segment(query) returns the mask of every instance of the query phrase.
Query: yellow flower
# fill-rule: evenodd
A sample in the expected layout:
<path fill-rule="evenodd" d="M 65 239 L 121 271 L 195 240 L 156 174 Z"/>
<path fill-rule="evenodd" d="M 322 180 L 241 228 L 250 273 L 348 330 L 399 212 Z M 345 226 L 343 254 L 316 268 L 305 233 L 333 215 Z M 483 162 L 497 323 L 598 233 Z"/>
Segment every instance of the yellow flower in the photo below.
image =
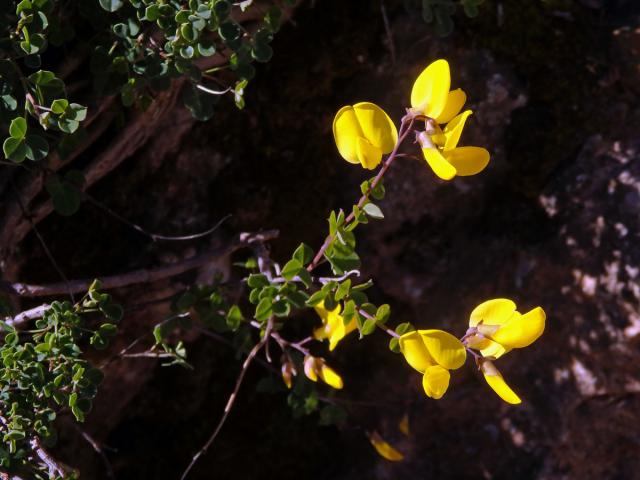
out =
<path fill-rule="evenodd" d="M 489 153 L 486 149 L 479 147 L 457 147 L 466 120 L 472 113 L 471 109 L 459 114 L 466 100 L 466 93 L 460 89 L 450 91 L 450 70 L 447 60 L 440 59 L 429 65 L 419 76 L 414 84 L 411 94 L 411 105 L 414 113 L 426 117 L 432 121 L 427 123 L 427 131 L 420 134 L 418 138 L 422 147 L 423 154 L 427 162 L 437 176 L 444 180 L 450 180 L 457 175 L 464 176 L 474 175 L 482 171 L 488 164 L 490 157 Z M 439 126 L 447 123 L 443 131 Z"/>
<path fill-rule="evenodd" d="M 541 336 L 544 331 L 546 316 L 544 311 L 541 307 L 537 307 L 524 314 L 519 313 L 516 309 L 516 305 L 512 300 L 501 298 L 486 301 L 476 307 L 471 313 L 467 341 L 467 345 L 479 351 L 485 357 L 491 357 L 497 359 L 514 348 L 523 348 L 531 344 Z"/>
<path fill-rule="evenodd" d="M 371 443 L 374 447 L 380 456 L 390 461 L 401 461 L 404 459 L 404 455 L 392 446 L 387 442 L 375 431 L 369 435 L 369 439 Z"/>
<path fill-rule="evenodd" d="M 490 359 L 497 359 L 513 349 L 526 347 L 531 344 L 541 336 L 544 331 L 546 316 L 544 311 L 541 307 L 537 307 L 524 314 L 519 313 L 514 302 L 508 299 L 499 298 L 486 301 L 476 307 L 470 315 L 470 327 L 465 336 L 465 344 L 469 347 L 480 351 L 483 358 L 479 361 L 479 365 L 485 379 L 491 388 L 505 401 L 512 404 L 518 404 L 522 402 L 518 396 L 506 383 L 498 370 Z"/>
<path fill-rule="evenodd" d="M 329 350 L 332 351 L 337 346 L 338 342 L 344 338 L 347 334 L 355 330 L 357 326 L 355 317 L 345 326 L 344 319 L 340 314 L 342 307 L 338 304 L 334 310 L 330 311 L 326 310 L 324 306 L 324 301 L 313 307 L 322 320 L 323 326 L 314 330 L 314 338 L 318 340 L 329 339 Z"/>
<path fill-rule="evenodd" d="M 356 164 L 360 163 L 365 169 L 373 169 L 378 166 L 383 154 L 391 153 L 398 139 L 398 134 L 395 126 L 387 114 L 378 106 L 369 102 L 362 102 L 354 105 L 342 107 L 336 115 L 333 124 L 333 131 L 336 144 L 340 155 L 349 162 Z"/>
<path fill-rule="evenodd" d="M 309 355 L 307 355 L 304 360 L 304 373 L 309 379 L 315 382 L 320 378 L 325 383 L 335 389 L 342 389 L 344 385 L 342 379 L 339 374 L 329 367 L 325 362 L 323 358 L 320 358 Z"/>
<path fill-rule="evenodd" d="M 427 395 L 432 398 L 438 399 L 442 397 L 448 388 L 450 377 L 449 370 L 454 370 L 460 368 L 466 360 L 466 350 L 460 341 L 449 333 L 436 329 L 415 331 L 404 334 L 399 339 L 400 349 L 409 365 L 423 374 L 423 387 Z"/>
<path fill-rule="evenodd" d="M 489 385 L 496 393 L 499 396 L 506 402 L 512 404 L 520 404 L 521 400 L 517 394 L 506 384 L 501 374 L 492 362 L 488 360 L 483 360 L 480 365 L 480 368 L 486 381 Z"/>

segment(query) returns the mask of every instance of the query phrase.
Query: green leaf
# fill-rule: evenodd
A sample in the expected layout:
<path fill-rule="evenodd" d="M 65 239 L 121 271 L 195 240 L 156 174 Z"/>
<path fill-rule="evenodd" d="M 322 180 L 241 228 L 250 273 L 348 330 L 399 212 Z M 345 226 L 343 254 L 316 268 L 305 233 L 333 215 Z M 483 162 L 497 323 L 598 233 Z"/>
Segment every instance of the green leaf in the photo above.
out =
<path fill-rule="evenodd" d="M 274 314 L 279 317 L 285 317 L 289 315 L 290 313 L 291 307 L 289 303 L 287 301 L 283 300 L 279 300 L 279 301 L 274 302 L 272 307 L 273 311 Z"/>
<path fill-rule="evenodd" d="M 337 405 L 333 405 L 329 404 L 322 408 L 320 412 L 319 424 L 323 426 L 335 425 L 338 426 L 344 425 L 347 419 L 347 413 L 345 409 Z"/>
<path fill-rule="evenodd" d="M 372 334 L 375 331 L 376 327 L 376 323 L 375 319 L 367 318 L 364 322 L 360 329 L 359 328 L 361 337 Z"/>
<path fill-rule="evenodd" d="M 123 0 L 99 0 L 101 7 L 105 10 L 109 12 L 114 12 L 121 8 L 124 4 Z"/>
<path fill-rule="evenodd" d="M 8 137 L 3 144 L 3 151 L 6 158 L 13 161 L 17 163 L 24 161 L 27 152 L 27 148 L 24 141 L 22 140 L 11 137 Z"/>
<path fill-rule="evenodd" d="M 264 297 L 259 303 L 256 308 L 255 315 L 256 320 L 261 321 L 267 320 L 271 316 L 272 312 L 272 299 L 269 297 Z"/>
<path fill-rule="evenodd" d="M 377 321 L 383 324 L 387 322 L 389 318 L 390 314 L 390 306 L 387 304 L 382 304 L 377 310 L 375 316 Z"/>
<path fill-rule="evenodd" d="M 232 331 L 236 331 L 240 326 L 244 318 L 240 309 L 237 305 L 233 305 L 229 310 L 226 317 L 226 321 L 228 326 Z"/>
<path fill-rule="evenodd" d="M 47 141 L 42 137 L 38 135 L 32 134 L 34 135 L 27 135 L 25 140 L 26 152 L 26 156 L 29 160 L 36 161 L 40 160 L 47 156 L 49 152 L 49 146 Z"/>
<path fill-rule="evenodd" d="M 342 312 L 343 322 L 346 327 L 353 319 L 356 314 L 356 303 L 352 300 L 350 300 L 345 303 L 344 308 Z"/>
<path fill-rule="evenodd" d="M 308 288 L 310 288 L 313 283 L 311 275 L 305 268 L 303 268 L 298 272 L 298 276 L 304 285 Z"/>
<path fill-rule="evenodd" d="M 55 210 L 62 215 L 67 216 L 74 214 L 78 209 L 81 203 L 82 197 L 79 191 L 61 181 L 57 175 L 52 175 L 45 183 L 45 187 L 51 196 L 52 198 Z"/>
<path fill-rule="evenodd" d="M 310 298 L 305 302 L 307 306 L 308 306 L 312 307 L 317 305 L 323 301 L 327 296 L 329 292 L 323 290 L 319 290 L 310 296 Z"/>
<path fill-rule="evenodd" d="M 247 282 L 248 286 L 252 288 L 257 288 L 264 287 L 269 285 L 269 281 L 265 275 L 261 274 L 252 274 L 248 277 Z"/>
<path fill-rule="evenodd" d="M 218 96 L 201 91 L 195 85 L 186 85 L 182 94 L 182 100 L 185 106 L 190 112 L 194 118 L 201 121 L 205 121 L 211 118 L 214 113 L 214 108 L 218 100 Z"/>
<path fill-rule="evenodd" d="M 300 262 L 303 266 L 308 264 L 312 260 L 313 256 L 313 251 L 307 244 L 301 243 L 294 252 L 292 257 Z"/>
<path fill-rule="evenodd" d="M 24 138 L 26 134 L 27 130 L 27 123 L 24 117 L 15 117 L 11 122 L 9 129 L 9 133 L 12 138 L 19 140 Z"/>
<path fill-rule="evenodd" d="M 64 99 L 57 99 L 52 102 L 50 109 L 51 108 L 52 112 L 59 115 L 64 113 L 68 107 L 70 105 L 69 104 L 68 100 Z"/>
<path fill-rule="evenodd" d="M 113 302 L 109 302 L 104 304 L 99 304 L 99 310 L 109 319 L 118 322 L 122 319 L 124 313 L 123 308 L 119 305 Z"/>
<path fill-rule="evenodd" d="M 376 205 L 372 203 L 367 203 L 363 208 L 364 212 L 371 218 L 378 219 L 382 219 L 385 217 L 384 216 L 380 208 Z"/>
<path fill-rule="evenodd" d="M 268 62 L 272 58 L 273 54 L 273 50 L 269 44 L 263 43 L 256 43 L 251 50 L 251 54 L 254 59 L 259 62 L 264 63 Z"/>
<path fill-rule="evenodd" d="M 350 279 L 346 279 L 345 281 L 341 283 L 336 291 L 335 296 L 335 300 L 338 301 L 342 300 L 344 298 L 349 294 L 351 286 L 351 281 Z"/>
<path fill-rule="evenodd" d="M 286 263 L 281 272 L 281 275 L 287 280 L 292 280 L 298 273 L 303 267 L 301 261 L 300 263 L 297 259 L 293 259 Z"/>

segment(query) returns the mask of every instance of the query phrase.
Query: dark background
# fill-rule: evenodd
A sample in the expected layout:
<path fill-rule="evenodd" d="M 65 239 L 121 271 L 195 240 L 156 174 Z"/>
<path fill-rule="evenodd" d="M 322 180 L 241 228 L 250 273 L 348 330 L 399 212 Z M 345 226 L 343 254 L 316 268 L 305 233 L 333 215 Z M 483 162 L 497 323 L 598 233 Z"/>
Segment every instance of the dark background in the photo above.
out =
<path fill-rule="evenodd" d="M 318 248 L 325 234 L 328 211 L 351 206 L 367 173 L 339 159 L 330 130 L 333 116 L 341 106 L 367 100 L 378 104 L 399 120 L 417 74 L 435 58 L 449 59 L 453 88 L 464 88 L 473 111 L 462 142 L 487 147 L 493 158 L 481 175 L 442 183 L 422 161 L 399 159 L 385 178 L 387 197 L 381 204 L 387 219 L 360 228 L 359 243 L 364 278 L 374 278 L 373 301 L 391 304 L 393 322 L 410 321 L 423 328 L 444 328 L 461 337 L 471 309 L 485 299 L 505 296 L 516 300 L 522 312 L 539 305 L 547 311 L 546 333 L 531 347 L 510 353 L 497 366 L 524 401 L 519 407 L 502 403 L 470 365 L 454 373 L 449 393 L 439 402 L 424 397 L 419 376 L 387 348 L 387 338 L 377 334 L 359 342 L 354 333 L 328 358 L 343 375 L 346 388 L 334 397 L 351 415 L 343 428 L 318 426 L 318 415 L 293 420 L 284 393 L 257 393 L 255 384 L 270 373 L 255 364 L 223 433 L 189 478 L 288 479 L 476 479 L 640 479 L 639 264 L 640 150 L 638 96 L 640 57 L 639 7 L 635 1 L 486 1 L 474 20 L 457 14 L 454 34 L 442 40 L 418 15 L 407 13 L 398 2 L 386 2 L 391 36 L 385 31 L 379 1 L 305 1 L 274 40 L 274 59 L 260 68 L 248 91 L 247 107 L 241 112 L 224 100 L 213 120 L 180 130 L 186 114 L 177 107 L 155 137 L 89 191 L 114 210 L 153 231 L 174 234 L 206 228 L 224 215 L 232 214 L 219 237 L 243 230 L 280 229 L 280 238 L 272 243 L 272 257 L 282 262 L 301 241 Z M 208 436 L 220 416 L 241 365 L 230 347 L 189 333 L 188 357 L 195 370 L 162 367 L 153 359 L 124 359 L 112 363 L 85 430 L 105 446 L 118 479 L 176 479 Z M 87 204 L 70 220 L 52 214 L 40 227 L 67 275 L 73 278 L 117 273 L 189 256 L 221 238 L 185 244 L 155 244 Z M 102 460 L 63 418 L 58 454 L 90 479 L 106 479 Z M 58 279 L 32 233 L 22 244 L 21 279 L 40 283 Z M 128 313 L 123 321 L 120 348 L 162 319 L 167 305 L 161 303 Z M 114 292 L 125 305 L 160 298 L 175 286 L 160 283 Z M 375 429 L 406 455 L 405 462 L 392 464 L 377 456 L 364 433 Z M 296 317 L 291 333 L 305 332 L 318 322 L 312 311 Z M 405 412 L 410 415 L 411 435 L 405 438 L 396 426 Z M 182 132 L 163 135 L 163 128 Z"/>

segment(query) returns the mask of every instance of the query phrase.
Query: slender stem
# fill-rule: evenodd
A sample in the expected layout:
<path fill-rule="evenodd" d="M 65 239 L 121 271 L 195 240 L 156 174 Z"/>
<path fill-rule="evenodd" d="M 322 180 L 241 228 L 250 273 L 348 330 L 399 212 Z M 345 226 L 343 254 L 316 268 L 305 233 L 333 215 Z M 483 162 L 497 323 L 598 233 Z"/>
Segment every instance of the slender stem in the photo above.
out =
<path fill-rule="evenodd" d="M 409 114 L 402 118 L 398 141 L 393 150 L 384 162 L 381 168 L 376 176 L 370 184 L 369 188 L 360 198 L 356 206 L 361 209 L 366 203 L 372 190 L 379 184 L 385 174 L 397 156 L 399 147 L 404 141 L 410 131 L 416 116 Z M 326 250 L 332 243 L 335 237 L 332 235 L 328 235 L 312 261 L 307 268 L 307 272 L 313 271 L 320 263 Z M 345 225 L 349 224 L 356 218 L 353 210 L 347 217 L 345 221 Z"/>
<path fill-rule="evenodd" d="M 249 353 L 243 364 L 235 385 L 234 389 L 229 398 L 225 407 L 223 415 L 217 425 L 215 429 L 205 444 L 194 456 L 182 475 L 180 480 L 185 480 L 191 470 L 199 459 L 213 443 L 221 430 L 229 415 L 234 404 L 246 373 L 248 369 L 260 350 L 264 347 L 271 335 L 273 324 L 273 316 L 268 321 L 263 337 L 253 348 Z"/>
<path fill-rule="evenodd" d="M 375 325 L 390 336 L 395 338 L 399 338 L 400 336 L 399 334 L 377 321 L 375 317 L 371 315 L 364 310 L 359 308 L 358 313 L 368 319 L 371 319 L 375 321 Z"/>

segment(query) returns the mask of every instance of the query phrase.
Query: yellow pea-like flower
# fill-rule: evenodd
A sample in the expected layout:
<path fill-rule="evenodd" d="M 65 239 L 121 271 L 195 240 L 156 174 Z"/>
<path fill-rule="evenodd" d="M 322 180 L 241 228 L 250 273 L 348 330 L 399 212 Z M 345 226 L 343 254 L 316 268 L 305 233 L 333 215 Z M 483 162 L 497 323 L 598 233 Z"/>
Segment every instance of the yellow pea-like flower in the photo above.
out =
<path fill-rule="evenodd" d="M 330 311 L 325 308 L 324 302 L 321 302 L 313 308 L 321 318 L 323 325 L 314 330 L 314 338 L 318 340 L 329 339 L 329 351 L 334 350 L 337 345 L 346 335 L 355 330 L 357 327 L 355 316 L 346 326 L 343 318 L 340 314 L 341 310 L 341 306 L 337 305 L 334 309 Z"/>
<path fill-rule="evenodd" d="M 392 446 L 387 442 L 375 431 L 369 434 L 369 439 L 371 443 L 376 450 L 379 455 L 388 460 L 396 462 L 404 460 L 404 455 Z"/>
<path fill-rule="evenodd" d="M 462 89 L 450 90 L 450 71 L 448 62 L 443 59 L 439 59 L 429 65 L 419 76 L 413 86 L 411 94 L 411 103 L 413 112 L 426 117 L 432 120 L 430 128 L 435 129 L 430 135 L 421 139 L 422 151 L 426 161 L 438 177 L 444 180 L 450 180 L 457 176 L 470 176 L 479 173 L 488 165 L 490 158 L 489 152 L 485 149 L 480 147 L 457 147 L 463 129 L 468 116 L 472 114 L 471 110 L 460 112 L 466 101 L 466 94 Z M 439 126 L 443 124 L 447 124 L 443 131 Z"/>
<path fill-rule="evenodd" d="M 367 169 L 373 169 L 379 165 L 383 154 L 391 153 L 398 139 L 397 129 L 387 114 L 378 106 L 369 102 L 361 102 L 351 106 L 342 107 L 335 116 L 333 124 L 333 132 L 336 145 L 341 156 L 350 163 L 360 164 Z"/>
<path fill-rule="evenodd" d="M 460 368 L 466 360 L 466 351 L 464 345 L 452 335 L 444 331 L 431 329 L 432 330 L 420 330 L 407 333 L 398 338 L 400 349 L 408 364 L 423 374 L 423 388 L 427 396 L 438 399 L 443 396 L 448 388 L 450 377 L 449 370 L 454 370 Z"/>
<path fill-rule="evenodd" d="M 519 404 L 522 402 L 520 398 L 507 384 L 501 374 L 492 362 L 485 359 L 481 364 L 480 368 L 487 383 L 496 393 L 504 401 L 511 404 Z"/>
<path fill-rule="evenodd" d="M 537 307 L 524 314 L 522 314 L 516 310 L 516 305 L 512 300 L 501 298 L 486 301 L 479 305 L 471 312 L 469 326 L 478 333 L 471 334 L 468 345 L 478 350 L 485 357 L 499 358 L 506 353 L 515 348 L 523 348 L 530 345 L 541 336 L 545 327 L 546 315 L 542 307 Z"/>
<path fill-rule="evenodd" d="M 327 365 L 324 359 L 308 355 L 304 358 L 304 373 L 309 379 L 315 382 L 319 379 L 328 385 L 335 389 L 342 389 L 344 385 L 342 378 L 338 373 Z"/>
<path fill-rule="evenodd" d="M 467 110 L 452 119 L 441 133 L 437 133 L 431 136 L 432 145 L 423 146 L 422 151 L 426 161 L 438 177 L 444 180 L 450 180 L 457 176 L 470 176 L 480 173 L 488 165 L 490 158 L 489 152 L 485 148 L 472 146 L 457 147 L 467 118 L 472 114 L 472 110 Z"/>
<path fill-rule="evenodd" d="M 446 108 L 449 99 L 450 79 L 450 70 L 448 62 L 442 58 L 432 63 L 423 70 L 414 83 L 411 93 L 411 106 L 415 112 L 433 119 L 437 119 L 443 112 L 450 113 Z"/>

